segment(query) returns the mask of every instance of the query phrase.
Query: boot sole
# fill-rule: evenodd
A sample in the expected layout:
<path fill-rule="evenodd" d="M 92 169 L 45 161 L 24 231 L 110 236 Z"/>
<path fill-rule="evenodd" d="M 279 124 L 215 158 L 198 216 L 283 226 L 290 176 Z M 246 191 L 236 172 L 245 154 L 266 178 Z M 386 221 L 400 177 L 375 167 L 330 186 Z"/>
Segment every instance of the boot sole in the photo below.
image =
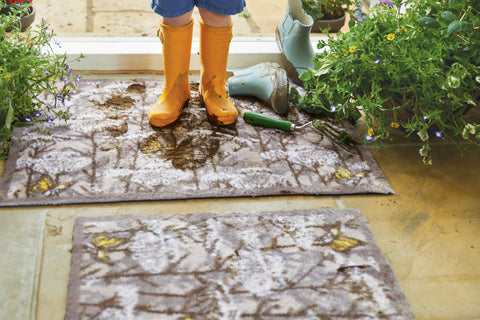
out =
<path fill-rule="evenodd" d="M 286 56 L 281 40 L 280 33 L 278 29 L 278 27 L 276 27 L 275 34 L 275 38 L 278 49 L 279 48 L 281 56 L 282 62 L 289 78 L 296 84 L 300 86 L 303 86 L 303 82 L 299 79 L 299 75 L 294 65 L 290 62 Z"/>
<path fill-rule="evenodd" d="M 180 116 L 183 109 L 184 108 L 188 106 L 189 102 L 190 99 L 187 99 L 182 105 L 178 115 L 176 118 L 168 119 L 156 119 L 152 117 L 152 119 L 149 118 L 149 121 L 152 126 L 157 127 L 164 127 L 177 121 Z"/>

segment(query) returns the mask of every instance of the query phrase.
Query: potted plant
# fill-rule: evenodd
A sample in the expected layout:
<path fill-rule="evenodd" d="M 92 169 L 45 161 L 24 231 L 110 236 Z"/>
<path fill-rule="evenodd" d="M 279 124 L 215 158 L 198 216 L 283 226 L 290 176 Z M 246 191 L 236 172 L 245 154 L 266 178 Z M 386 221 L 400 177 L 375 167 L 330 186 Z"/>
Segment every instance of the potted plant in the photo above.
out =
<path fill-rule="evenodd" d="M 16 17 L 16 23 L 23 33 L 34 21 L 35 17 L 35 9 L 32 4 L 33 0 L 0 0 L 0 15 L 10 15 Z M 12 26 L 6 31 L 9 31 L 14 27 Z"/>
<path fill-rule="evenodd" d="M 364 23 L 356 23 L 352 19 L 349 32 L 319 42 L 318 47 L 325 49 L 315 57 L 315 67 L 299 76 L 304 81 L 305 95 L 299 98 L 299 107 L 308 112 L 315 113 L 327 112 L 335 116 L 338 120 L 358 118 L 362 112 L 365 116 L 366 126 L 364 142 L 381 146 L 383 141 L 390 138 L 391 129 L 400 128 L 407 135 L 416 135 L 424 143 L 419 152 L 426 164 L 431 164 L 431 140 L 449 140 L 455 142 L 461 152 L 470 145 L 479 146 L 480 126 L 468 111 L 479 106 L 480 74 L 480 0 L 441 0 L 437 1 L 419 0 L 381 0 L 379 5 L 375 6 Z"/>
<path fill-rule="evenodd" d="M 17 25 L 17 20 L 15 16 L 1 14 L 0 19 L 0 158 L 4 159 L 8 152 L 9 146 L 14 138 L 13 127 L 34 126 L 40 122 L 51 122 L 57 119 L 68 119 L 68 114 L 56 108 L 57 103 L 62 103 L 72 94 L 77 83 L 80 79 L 79 75 L 74 75 L 66 58 L 66 54 L 53 54 L 52 46 L 56 45 L 53 41 L 53 32 L 49 30 L 48 24 L 44 21 L 34 30 L 29 28 L 26 32 L 21 33 Z M 54 95 L 53 103 L 48 104 L 43 101 L 46 94 Z M 11 32 L 5 32 L 8 28 Z"/>
<path fill-rule="evenodd" d="M 312 29 L 312 32 L 322 32 L 322 30 L 327 29 L 333 33 L 338 32 L 342 28 L 345 23 L 346 14 L 354 3 L 352 0 L 301 0 L 304 11 L 313 18 L 314 22 Z"/>

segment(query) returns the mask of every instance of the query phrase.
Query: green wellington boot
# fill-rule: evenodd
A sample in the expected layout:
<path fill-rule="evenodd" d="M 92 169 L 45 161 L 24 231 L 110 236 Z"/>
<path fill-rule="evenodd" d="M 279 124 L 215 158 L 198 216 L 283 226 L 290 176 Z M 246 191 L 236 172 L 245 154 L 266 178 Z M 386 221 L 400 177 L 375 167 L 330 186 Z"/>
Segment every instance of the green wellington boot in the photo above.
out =
<path fill-rule="evenodd" d="M 285 15 L 276 28 L 275 37 L 277 44 L 281 53 L 282 61 L 289 77 L 295 84 L 302 85 L 302 81 L 299 79 L 299 75 L 308 69 L 314 67 L 313 61 L 314 53 L 310 40 L 310 32 L 313 25 L 313 20 L 311 16 L 307 15 L 304 11 L 300 0 L 288 0 L 287 10 Z"/>
<path fill-rule="evenodd" d="M 289 109 L 289 85 L 286 72 L 277 64 L 267 63 L 258 64 L 247 68 L 232 71 L 234 75 L 228 79 L 229 96 L 243 95 L 252 96 L 260 99 L 265 102 L 277 113 L 283 115 L 287 114 Z"/>

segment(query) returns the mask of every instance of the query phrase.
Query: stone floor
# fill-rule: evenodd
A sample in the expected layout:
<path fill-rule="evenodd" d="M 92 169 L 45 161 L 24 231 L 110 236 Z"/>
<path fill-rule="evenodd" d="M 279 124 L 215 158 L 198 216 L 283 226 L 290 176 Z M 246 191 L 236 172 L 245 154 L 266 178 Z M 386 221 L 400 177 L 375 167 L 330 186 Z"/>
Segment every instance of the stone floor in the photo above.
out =
<path fill-rule="evenodd" d="M 35 0 L 35 5 L 37 12 L 37 16 L 43 17 L 49 21 L 58 36 L 64 37 L 68 36 L 87 37 L 103 36 L 122 37 L 155 37 L 158 28 L 159 16 L 152 12 L 150 8 L 150 0 L 137 0 L 132 9 L 132 1 L 126 0 L 109 1 L 101 0 L 84 0 L 78 1 L 70 0 L 62 1 L 61 5 L 56 0 Z M 242 14 L 232 16 L 234 36 L 250 37 L 265 36 L 273 36 L 276 26 L 285 13 L 287 0 L 252 0 L 247 2 L 247 6 Z M 199 21 L 199 15 L 195 8 L 194 13 L 194 20 Z M 194 25 L 194 36 L 198 34 L 198 24 Z"/>
<path fill-rule="evenodd" d="M 395 192 L 393 195 L 313 196 L 282 196 L 272 197 L 170 201 L 59 206 L 53 207 L 0 208 L 0 319 L 17 320 L 33 319 L 44 320 L 60 320 L 64 317 L 72 240 L 73 221 L 78 217 L 130 214 L 135 215 L 212 211 L 216 212 L 302 209 L 324 207 L 344 207 L 362 209 L 381 248 L 390 264 L 418 319 L 480 319 L 480 171 L 476 166 L 480 161 L 479 149 L 469 149 L 462 158 L 453 144 L 440 143 L 433 146 L 433 165 L 427 167 L 422 164 L 418 151 L 419 145 L 415 139 L 400 138 L 394 143 L 390 143 L 381 151 L 370 149 Z M 113 2 L 95 0 L 73 1 L 68 5 L 50 0 L 36 0 L 39 16 L 50 17 L 58 34 L 62 36 L 154 36 L 158 18 L 149 11 L 148 0 L 135 1 L 135 9 L 128 9 L 128 2 L 124 0 Z M 272 35 L 277 22 L 284 13 L 286 0 L 250 0 L 247 5 L 250 18 L 235 17 L 235 36 Z M 0 174 L 3 170 L 3 162 L 0 162 Z"/>

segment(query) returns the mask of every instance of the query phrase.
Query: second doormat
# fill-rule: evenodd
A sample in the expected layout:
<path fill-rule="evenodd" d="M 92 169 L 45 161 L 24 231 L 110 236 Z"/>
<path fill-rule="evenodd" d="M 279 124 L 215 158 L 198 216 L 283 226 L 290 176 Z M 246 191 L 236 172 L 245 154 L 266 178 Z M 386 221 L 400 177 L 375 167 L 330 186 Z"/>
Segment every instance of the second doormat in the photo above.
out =
<path fill-rule="evenodd" d="M 212 319 L 238 320 L 333 319 L 414 319 L 413 313 L 390 267 L 380 249 L 363 215 L 359 210 L 323 208 L 308 210 L 296 210 L 288 212 L 253 212 L 170 214 L 153 216 L 132 216 L 77 219 L 74 228 L 71 271 L 68 289 L 66 320 L 125 319 L 199 320 Z"/>
<path fill-rule="evenodd" d="M 22 128 L 16 131 L 21 140 L 13 142 L 0 185 L 0 206 L 111 202 L 120 201 L 181 199 L 192 198 L 255 196 L 298 194 L 325 194 L 391 193 L 392 190 L 369 151 L 361 144 L 355 146 L 349 151 L 344 150 L 310 126 L 294 133 L 253 126 L 244 122 L 241 115 L 233 126 L 213 127 L 207 120 L 205 108 L 200 105 L 197 91 L 192 83 L 192 98 L 176 123 L 164 128 L 154 128 L 148 123 L 147 112 L 161 94 L 163 86 L 162 80 L 87 80 L 82 82 L 78 90 L 65 107 L 72 116 L 68 123 L 61 122 L 45 125 L 52 135 L 40 135 L 35 128 Z M 267 105 L 248 98 L 232 98 L 240 113 L 251 111 L 278 117 Z M 287 119 L 296 124 L 305 124 L 312 118 L 292 107 Z M 331 124 L 358 140 L 357 134 L 349 123 Z"/>

